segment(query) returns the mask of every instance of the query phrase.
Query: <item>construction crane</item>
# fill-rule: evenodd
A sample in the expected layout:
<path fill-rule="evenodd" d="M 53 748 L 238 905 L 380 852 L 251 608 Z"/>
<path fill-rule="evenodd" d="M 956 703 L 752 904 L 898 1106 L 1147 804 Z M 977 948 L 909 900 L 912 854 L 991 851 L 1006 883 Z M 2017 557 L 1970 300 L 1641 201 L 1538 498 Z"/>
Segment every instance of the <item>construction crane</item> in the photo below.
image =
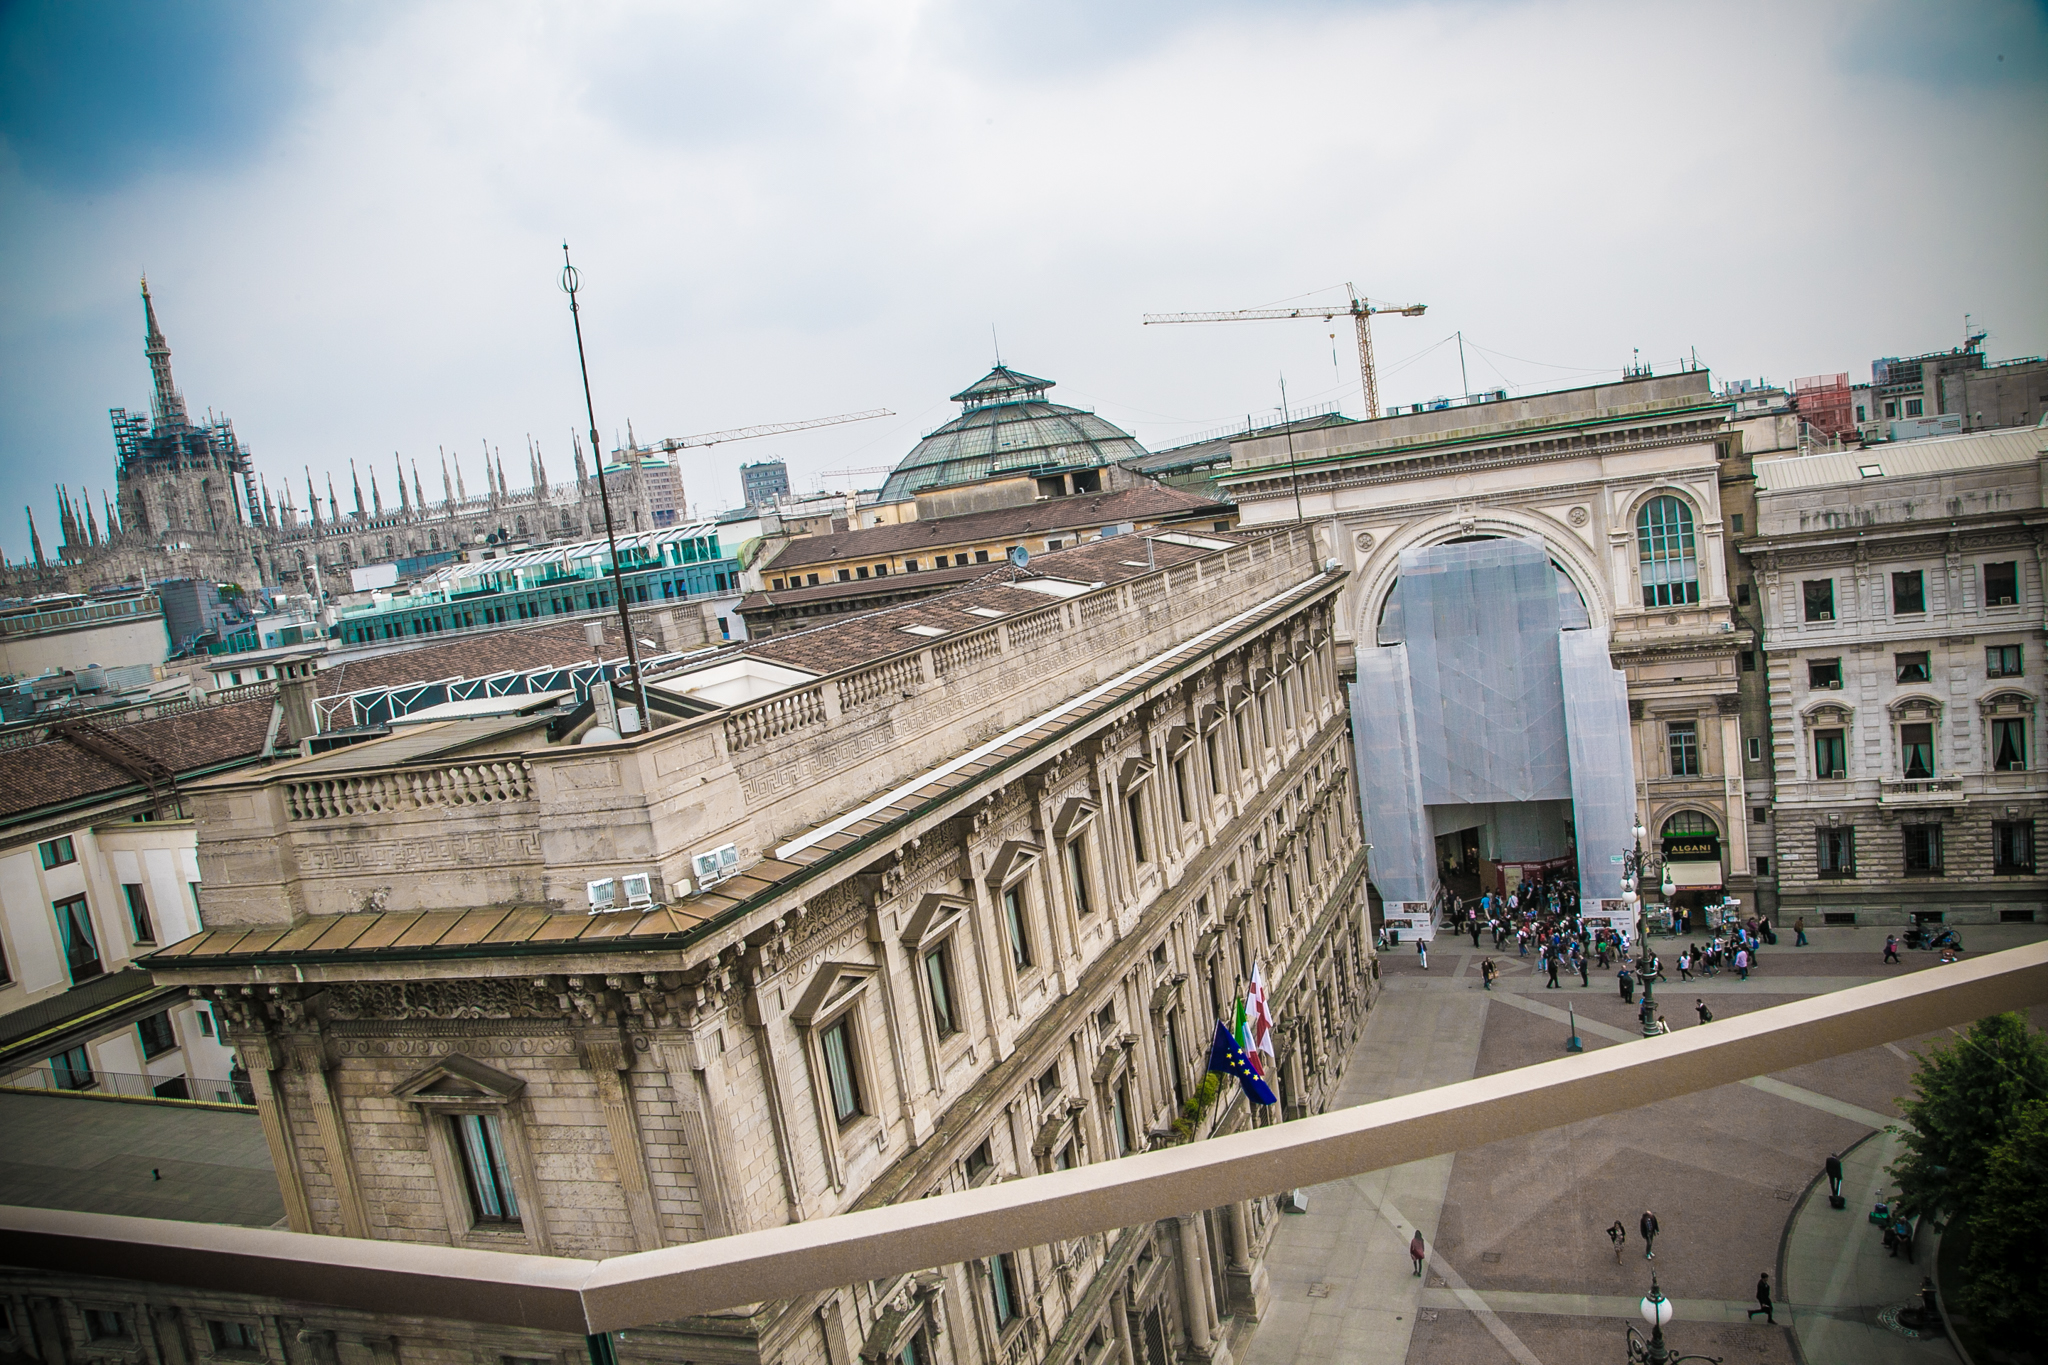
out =
<path fill-rule="evenodd" d="M 887 475 L 893 472 L 894 466 L 883 466 L 879 467 L 865 467 L 825 471 L 821 471 L 816 477 L 820 480 L 839 478 L 852 479 L 872 475 Z"/>
<path fill-rule="evenodd" d="M 877 409 L 793 422 L 760 425 L 660 440 L 643 449 L 657 449 L 669 453 L 685 448 L 704 447 L 730 441 L 746 440 L 827 426 L 896 415 L 891 410 Z"/>
<path fill-rule="evenodd" d="M 1395 313 L 1409 317 L 1422 316 L 1427 308 L 1422 304 L 1396 305 L 1373 302 L 1360 295 L 1353 284 L 1347 283 L 1348 304 L 1170 314 L 1146 314 L 1143 319 L 1145 325 L 1161 324 L 1296 319 L 1330 320 L 1348 314 L 1355 322 L 1361 374 L 1361 385 L 1367 419 L 1380 417 L 1380 409 L 1369 319 L 1378 313 Z"/>

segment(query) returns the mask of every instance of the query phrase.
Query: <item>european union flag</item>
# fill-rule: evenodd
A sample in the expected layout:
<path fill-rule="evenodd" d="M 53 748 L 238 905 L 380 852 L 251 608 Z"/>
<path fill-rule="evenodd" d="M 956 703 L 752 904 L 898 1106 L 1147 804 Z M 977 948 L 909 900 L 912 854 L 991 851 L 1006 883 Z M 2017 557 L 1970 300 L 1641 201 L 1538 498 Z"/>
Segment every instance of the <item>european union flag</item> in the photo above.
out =
<path fill-rule="evenodd" d="M 1207 1067 L 1208 1072 L 1227 1074 L 1238 1079 L 1248 1099 L 1255 1103 L 1266 1105 L 1276 1104 L 1277 1097 L 1270 1086 L 1237 1043 L 1225 1025 L 1219 1021 Z"/>

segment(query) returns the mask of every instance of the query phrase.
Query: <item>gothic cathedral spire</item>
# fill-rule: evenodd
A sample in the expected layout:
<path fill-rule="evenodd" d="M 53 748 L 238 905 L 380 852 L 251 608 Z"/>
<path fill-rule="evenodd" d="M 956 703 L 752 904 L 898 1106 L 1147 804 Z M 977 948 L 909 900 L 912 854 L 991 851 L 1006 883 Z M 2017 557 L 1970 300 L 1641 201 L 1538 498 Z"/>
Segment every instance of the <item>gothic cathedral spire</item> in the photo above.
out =
<path fill-rule="evenodd" d="M 146 339 L 145 352 L 151 369 L 154 387 L 152 405 L 157 427 L 186 424 L 188 420 L 182 397 L 175 388 L 170 365 L 170 350 L 154 315 L 153 304 L 145 276 L 141 286 L 146 318 Z"/>

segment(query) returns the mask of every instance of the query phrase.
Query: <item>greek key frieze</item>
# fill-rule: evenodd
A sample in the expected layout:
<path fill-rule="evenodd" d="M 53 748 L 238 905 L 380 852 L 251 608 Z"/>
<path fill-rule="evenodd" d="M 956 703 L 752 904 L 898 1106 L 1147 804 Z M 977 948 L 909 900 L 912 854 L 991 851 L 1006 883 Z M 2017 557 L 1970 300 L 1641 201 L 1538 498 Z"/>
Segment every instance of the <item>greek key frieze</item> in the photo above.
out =
<path fill-rule="evenodd" d="M 306 872 L 316 875 L 426 871 L 538 861 L 542 855 L 537 831 L 450 832 L 450 833 L 389 842 L 313 845 L 301 848 L 299 862 Z"/>

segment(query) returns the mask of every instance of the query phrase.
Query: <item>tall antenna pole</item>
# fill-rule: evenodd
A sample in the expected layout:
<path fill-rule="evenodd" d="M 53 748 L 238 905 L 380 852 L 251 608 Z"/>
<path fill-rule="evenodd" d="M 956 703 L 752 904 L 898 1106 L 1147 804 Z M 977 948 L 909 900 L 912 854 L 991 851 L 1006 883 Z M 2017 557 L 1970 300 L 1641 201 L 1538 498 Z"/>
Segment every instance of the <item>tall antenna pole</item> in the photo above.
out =
<path fill-rule="evenodd" d="M 1462 340 L 1462 330 L 1456 332 L 1457 336 L 1461 369 L 1461 383 L 1465 397 L 1471 395 L 1464 348 Z"/>
<path fill-rule="evenodd" d="M 1290 477 L 1292 484 L 1298 522 L 1305 520 L 1299 485 L 1295 453 L 1284 378 L 1282 374 L 1279 381 L 1282 403 L 1283 428 L 1286 434 L 1289 456 Z"/>
<path fill-rule="evenodd" d="M 570 261 L 566 240 L 563 246 L 565 262 L 560 281 L 561 287 L 570 297 L 590 439 L 602 504 L 615 598 L 625 640 L 629 670 L 638 692 L 643 730 L 652 731 L 653 721 L 648 705 L 645 683 L 638 661 L 637 644 L 627 608 L 625 590 L 620 566 L 613 519 L 592 402 L 576 295 L 580 286 L 580 277 Z"/>

